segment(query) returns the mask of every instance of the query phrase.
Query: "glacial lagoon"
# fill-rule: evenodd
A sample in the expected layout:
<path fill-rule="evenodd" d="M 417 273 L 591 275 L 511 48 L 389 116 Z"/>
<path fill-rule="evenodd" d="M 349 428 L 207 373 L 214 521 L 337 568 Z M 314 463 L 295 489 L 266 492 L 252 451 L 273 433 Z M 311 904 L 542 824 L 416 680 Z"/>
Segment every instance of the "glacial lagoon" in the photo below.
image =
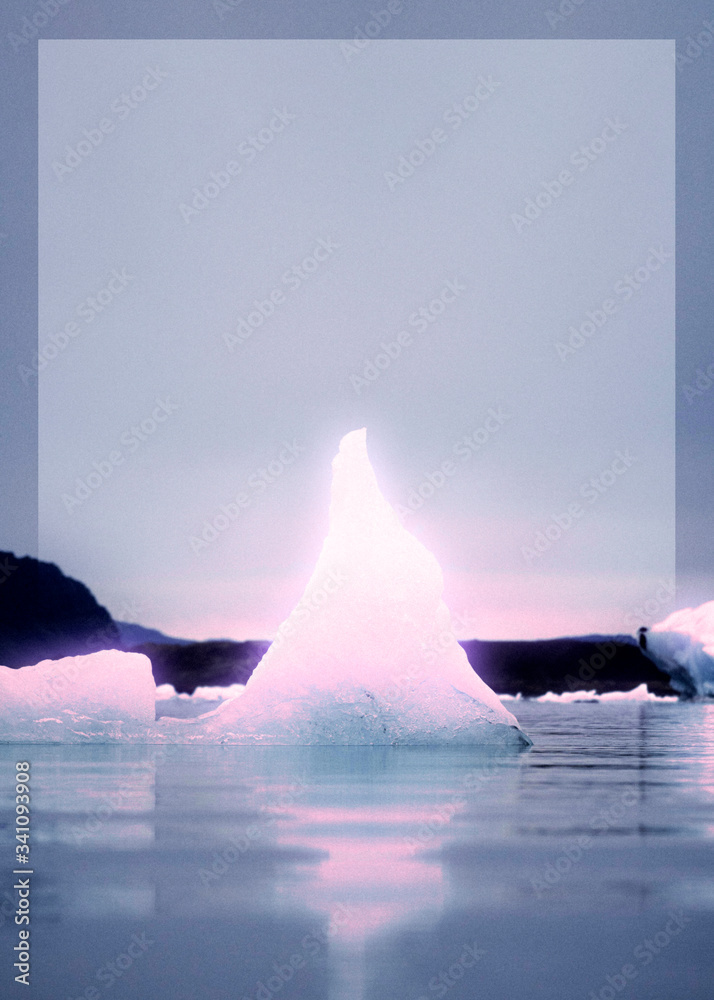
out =
<path fill-rule="evenodd" d="M 714 971 L 711 943 L 714 921 L 714 705 L 702 703 L 625 702 L 560 704 L 519 701 L 518 720 L 535 745 L 505 754 L 486 747 L 285 747 L 17 744 L 0 746 L 3 876 L 0 937 L 4 979 L 13 989 L 9 956 L 17 935 L 11 871 L 15 761 L 32 762 L 32 985 L 22 993 L 36 1000 L 94 1000 L 171 996 L 178 1000 L 417 1000 L 424 997 L 554 1000 L 613 1000 L 711 1000 Z"/>

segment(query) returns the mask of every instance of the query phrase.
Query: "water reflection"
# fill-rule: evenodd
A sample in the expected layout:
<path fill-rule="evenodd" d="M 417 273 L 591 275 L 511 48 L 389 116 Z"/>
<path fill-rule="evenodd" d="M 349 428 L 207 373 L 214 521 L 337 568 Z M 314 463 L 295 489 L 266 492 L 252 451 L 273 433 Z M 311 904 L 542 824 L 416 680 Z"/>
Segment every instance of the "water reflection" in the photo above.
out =
<path fill-rule="evenodd" d="M 101 957 L 111 959 L 122 941 L 145 928 L 158 942 L 157 951 L 114 987 L 114 994 L 264 1000 L 303 997 L 313 1000 L 416 1000 L 448 984 L 449 998 L 529 994 L 535 976 L 540 997 L 560 997 L 597 988 L 611 968 L 673 906 L 698 911 L 698 927 L 710 934 L 714 907 L 711 848 L 714 819 L 714 707 L 702 705 L 524 705 L 518 715 L 536 743 L 530 751 L 505 757 L 459 748 L 434 751 L 425 748 L 29 747 L 22 752 L 33 762 L 33 810 L 37 919 L 53 924 L 38 946 L 38 977 L 54 946 L 72 952 L 87 942 L 86 973 L 55 965 L 46 997 L 81 995 Z M 682 971 L 698 948 L 694 930 L 669 949 L 666 968 Z M 628 997 L 661 1000 L 656 987 L 642 970 Z M 9 774 L 19 748 L 1 747 L 2 770 Z M 682 997 L 707 997 L 690 977 Z M 199 946 L 204 933 L 217 943 L 206 957 Z M 8 780 L 0 791 L 3 813 L 10 804 Z M 10 826 L 2 829 L 2 848 L 10 849 Z M 662 1000 L 680 997 L 671 987 Z"/>
<path fill-rule="evenodd" d="M 275 813 L 275 844 L 285 847 L 308 846 L 324 854 L 324 859 L 280 885 L 279 904 L 293 909 L 307 899 L 318 912 L 334 915 L 330 939 L 330 1000 L 365 996 L 367 977 L 366 958 L 369 941 L 387 929 L 393 931 L 401 925 L 429 927 L 443 914 L 447 895 L 444 870 L 439 854 L 458 834 L 459 823 L 490 783 L 500 777 L 503 793 L 508 782 L 517 787 L 518 756 L 503 757 L 460 751 L 439 751 L 440 767 L 434 769 L 434 753 L 420 749 L 340 748 L 337 752 L 324 749 L 289 755 L 279 762 L 274 751 L 269 762 L 283 775 L 295 767 L 303 769 L 303 793 L 283 814 Z M 345 914 L 342 921 L 334 920 L 337 911 Z M 268 783 L 261 788 L 268 795 Z"/>

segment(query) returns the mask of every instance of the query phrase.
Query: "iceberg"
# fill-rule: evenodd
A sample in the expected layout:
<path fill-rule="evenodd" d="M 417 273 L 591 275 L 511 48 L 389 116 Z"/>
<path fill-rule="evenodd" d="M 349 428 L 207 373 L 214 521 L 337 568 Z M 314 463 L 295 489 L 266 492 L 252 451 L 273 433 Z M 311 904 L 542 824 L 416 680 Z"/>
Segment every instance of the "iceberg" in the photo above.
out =
<path fill-rule="evenodd" d="M 670 696 L 666 695 L 662 696 L 649 692 L 647 684 L 644 682 L 629 691 L 615 691 L 598 694 L 594 689 L 589 691 L 583 690 L 558 693 L 548 692 L 531 700 L 541 703 L 553 703 L 568 704 L 580 702 L 644 702 L 675 703 L 679 701 L 678 697 L 674 695 Z"/>
<path fill-rule="evenodd" d="M 328 534 L 302 598 L 278 631 L 277 637 L 253 672 L 241 696 L 222 705 L 199 723 L 208 731 L 231 741 L 284 744 L 417 744 L 451 743 L 531 745 L 514 717 L 474 671 L 452 630 L 450 614 L 442 598 L 443 578 L 437 560 L 402 524 L 397 514 L 382 495 L 367 454 L 365 428 L 345 435 L 334 462 Z"/>
<path fill-rule="evenodd" d="M 120 739 L 130 732 L 135 735 L 154 722 L 156 689 L 150 661 L 145 655 L 109 649 L 88 654 L 41 661 L 35 665 L 18 668 L 0 667 L 0 740 L 26 740 L 36 742 L 74 742 L 78 733 L 90 738 Z"/>
<path fill-rule="evenodd" d="M 639 630 L 639 642 L 644 653 L 662 670 L 669 674 L 672 687 L 686 697 L 714 697 L 714 601 L 710 601 L 694 609 L 688 608 L 676 611 L 650 629 L 644 627 Z"/>
<path fill-rule="evenodd" d="M 169 683 L 156 686 L 156 700 L 155 704 L 157 720 L 164 716 L 179 718 L 193 718 L 205 714 L 218 707 L 225 701 L 238 696 L 246 689 L 244 684 L 236 683 L 226 686 L 198 686 L 191 695 L 185 692 L 177 693 L 173 685 Z"/>
<path fill-rule="evenodd" d="M 149 659 L 145 655 L 111 650 L 16 669 L 0 668 L 0 740 L 39 742 L 130 742 L 259 745 L 405 745 L 460 744 L 523 747 L 532 745 L 514 717 L 475 672 L 455 636 L 443 597 L 443 577 L 436 558 L 408 531 L 380 491 L 367 454 L 365 429 L 346 434 L 334 459 L 328 534 L 305 592 L 247 682 L 217 698 L 214 689 L 200 689 L 200 698 L 182 699 L 171 686 L 156 687 Z"/>

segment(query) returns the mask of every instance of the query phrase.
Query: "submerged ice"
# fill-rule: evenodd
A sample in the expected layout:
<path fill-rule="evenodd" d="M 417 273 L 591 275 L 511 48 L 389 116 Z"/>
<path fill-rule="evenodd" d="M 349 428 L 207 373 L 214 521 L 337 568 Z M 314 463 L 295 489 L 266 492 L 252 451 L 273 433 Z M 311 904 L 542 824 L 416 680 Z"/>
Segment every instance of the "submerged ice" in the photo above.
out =
<path fill-rule="evenodd" d="M 676 611 L 650 629 L 640 629 L 640 643 L 644 651 L 660 668 L 670 675 L 671 686 L 686 697 L 714 697 L 714 601 L 710 601 L 694 609 L 688 608 Z"/>
<path fill-rule="evenodd" d="M 472 668 L 451 627 L 450 614 L 442 598 L 444 580 L 436 559 L 405 527 L 381 493 L 367 455 L 365 429 L 346 434 L 334 461 L 328 536 L 303 595 L 239 696 L 227 699 L 199 718 L 170 718 L 156 704 L 156 691 L 147 657 L 113 651 L 71 658 L 84 664 L 72 681 L 55 690 L 48 707 L 35 697 L 40 687 L 45 693 L 51 678 L 69 670 L 66 661 L 15 670 L 0 669 L 0 739 L 57 740 L 120 740 L 292 745 L 307 744 L 434 744 L 445 743 L 530 745 L 513 716 Z"/>

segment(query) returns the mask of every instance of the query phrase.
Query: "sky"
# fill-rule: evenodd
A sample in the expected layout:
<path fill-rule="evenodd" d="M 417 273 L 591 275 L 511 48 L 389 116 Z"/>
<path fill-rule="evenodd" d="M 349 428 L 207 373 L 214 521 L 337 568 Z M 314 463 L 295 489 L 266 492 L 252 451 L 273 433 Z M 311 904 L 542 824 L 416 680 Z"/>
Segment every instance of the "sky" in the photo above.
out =
<path fill-rule="evenodd" d="M 669 41 L 380 40 L 362 48 L 332 40 L 154 41 L 47 40 L 40 43 L 39 116 L 39 555 L 85 582 L 114 615 L 188 637 L 269 638 L 297 602 L 327 531 L 331 459 L 343 434 L 363 425 L 381 489 L 444 568 L 446 598 L 463 635 L 507 639 L 632 629 L 631 617 L 670 586 L 675 573 L 674 46 Z"/>
<path fill-rule="evenodd" d="M 714 588 L 714 535 L 711 531 L 711 497 L 714 486 L 714 398 L 712 386 L 711 320 L 714 292 L 710 277 L 714 259 L 714 217 L 708 180 L 714 144 L 710 113 L 714 74 L 711 20 L 693 0 L 673 6 L 656 0 L 630 6 L 607 0 L 576 6 L 564 16 L 554 15 L 554 9 L 520 0 L 510 4 L 472 4 L 457 0 L 447 6 L 423 0 L 416 4 L 391 5 L 392 16 L 351 66 L 363 64 L 387 38 L 672 39 L 671 57 L 676 69 L 677 210 L 676 415 L 676 595 L 669 597 L 674 581 L 665 580 L 643 593 L 637 581 L 638 599 L 624 618 L 652 624 L 671 610 L 711 599 Z M 0 76 L 7 99 L 0 111 L 6 143 L 1 167 L 5 191 L 0 218 L 0 248 L 6 280 L 2 284 L 4 365 L 0 369 L 0 545 L 18 554 L 40 555 L 38 512 L 38 383 L 35 352 L 48 338 L 37 322 L 38 192 L 38 51 L 50 38 L 291 38 L 364 39 L 365 28 L 373 33 L 375 5 L 349 0 L 336 0 L 328 6 L 312 0 L 300 5 L 246 1 L 227 10 L 225 4 L 157 0 L 150 7 L 130 0 L 118 7 L 97 6 L 89 0 L 76 0 L 47 15 L 37 14 L 40 26 L 28 36 L 26 0 L 7 0 L 0 15 L 0 34 L 6 57 L 0 61 Z M 83 573 L 93 588 L 118 581 L 109 560 L 100 560 L 97 545 L 79 567 L 80 544 L 72 555 L 76 575 Z M 119 610 L 126 617 L 157 617 L 140 585 L 121 598 Z M 426 507 L 431 511 L 455 484 L 452 479 Z M 495 572 L 482 579 L 490 593 L 497 586 Z M 529 598 L 543 585 L 522 581 Z M 447 567 L 447 592 L 456 571 Z M 303 582 L 295 580 L 291 594 L 299 593 Z M 465 623 L 467 635 L 483 632 Z M 463 622 L 467 612 L 451 603 Z M 550 590 L 542 600 L 553 610 Z M 513 592 L 506 574 L 502 589 Z M 372 455 L 377 442 L 369 430 Z M 436 518 L 430 515 L 429 526 L 436 529 Z M 518 606 L 525 618 L 526 600 Z M 447 548 L 438 548 L 443 563 Z M 388 472 L 379 468 L 382 483 Z M 507 614 L 510 627 L 516 616 Z M 93 129 L 85 120 L 79 127 Z"/>

